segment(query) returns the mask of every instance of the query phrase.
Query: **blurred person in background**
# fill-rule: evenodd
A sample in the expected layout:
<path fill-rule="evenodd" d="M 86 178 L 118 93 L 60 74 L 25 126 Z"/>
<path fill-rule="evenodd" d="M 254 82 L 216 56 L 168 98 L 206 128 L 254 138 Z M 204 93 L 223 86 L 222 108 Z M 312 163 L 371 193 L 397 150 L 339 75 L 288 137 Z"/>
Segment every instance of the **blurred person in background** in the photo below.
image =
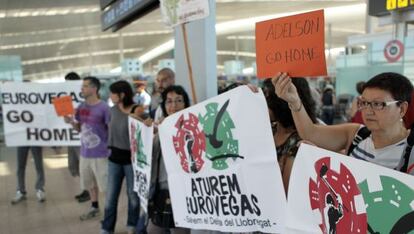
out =
<path fill-rule="evenodd" d="M 73 177 L 77 177 L 80 175 L 79 170 L 80 151 L 80 147 L 78 146 L 68 146 L 68 167 L 69 171 Z M 82 183 L 80 183 L 81 185 L 81 193 L 75 196 L 75 199 L 79 202 L 84 202 L 90 200 L 90 196 L 88 190 L 82 187 Z M 70 73 L 66 74 L 65 79 L 67 81 L 72 81 L 79 80 L 81 79 L 79 75 L 77 73 L 73 72 L 68 72 Z"/>

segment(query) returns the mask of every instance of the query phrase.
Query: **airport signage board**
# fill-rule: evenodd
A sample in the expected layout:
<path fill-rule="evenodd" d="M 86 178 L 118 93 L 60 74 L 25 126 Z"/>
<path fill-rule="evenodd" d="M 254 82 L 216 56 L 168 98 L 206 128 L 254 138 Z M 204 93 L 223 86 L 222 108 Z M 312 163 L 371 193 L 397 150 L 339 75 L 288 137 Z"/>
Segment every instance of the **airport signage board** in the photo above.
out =
<path fill-rule="evenodd" d="M 371 16 L 376 16 L 380 17 L 381 16 L 385 16 L 390 14 L 390 11 L 403 11 L 410 10 L 414 9 L 414 1 L 412 0 L 369 0 L 368 5 L 368 14 Z"/>
<path fill-rule="evenodd" d="M 153 10 L 159 6 L 159 0 L 117 0 L 109 6 L 106 10 L 102 12 L 101 16 L 102 32 L 112 27 L 114 32 L 120 29 L 124 26 L 141 17 Z"/>

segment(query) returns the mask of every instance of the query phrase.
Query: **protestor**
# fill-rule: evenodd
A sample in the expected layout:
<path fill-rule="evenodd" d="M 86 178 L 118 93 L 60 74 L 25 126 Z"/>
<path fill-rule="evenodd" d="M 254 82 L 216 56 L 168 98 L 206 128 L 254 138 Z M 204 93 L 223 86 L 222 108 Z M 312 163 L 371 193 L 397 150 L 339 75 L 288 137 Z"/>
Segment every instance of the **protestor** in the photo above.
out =
<path fill-rule="evenodd" d="M 151 101 L 150 106 L 150 116 L 153 120 L 154 119 L 156 110 L 157 110 L 162 100 L 161 98 L 161 94 L 159 90 L 157 82 L 154 82 L 152 85 Z"/>
<path fill-rule="evenodd" d="M 147 232 L 151 234 L 162 234 L 169 230 L 171 234 L 184 233 L 190 233 L 190 229 L 174 227 L 172 216 L 172 208 L 169 201 L 169 206 L 165 206 L 165 204 L 160 204 L 155 202 L 167 202 L 170 200 L 168 187 L 167 174 L 161 149 L 159 136 L 157 133 L 154 137 L 152 157 L 151 180 L 149 203 L 149 221 L 147 229 Z M 162 94 L 162 99 L 161 108 L 165 117 L 169 116 L 190 106 L 190 103 L 188 95 L 183 87 L 174 85 L 166 88 Z M 157 214 L 151 215 L 154 211 L 155 207 L 168 207 L 161 212 L 158 210 Z M 163 221 L 166 225 L 162 227 L 156 225 L 160 225 L 157 221 Z M 163 219 L 165 218 L 172 218 L 169 220 Z"/>
<path fill-rule="evenodd" d="M 277 158 L 280 168 L 286 195 L 288 191 L 289 180 L 293 164 L 301 139 L 296 129 L 294 121 L 287 102 L 277 96 L 270 78 L 264 81 L 265 90 L 269 91 L 266 99 L 269 110 L 269 114 L 277 153 Z M 313 123 L 317 123 L 317 120 L 315 112 L 315 103 L 311 95 L 310 88 L 307 81 L 303 78 L 295 78 L 291 81 L 296 88 L 299 96 L 303 101 L 303 105 L 308 115 Z"/>
<path fill-rule="evenodd" d="M 17 183 L 18 181 L 17 188 L 16 196 L 12 199 L 11 204 L 16 204 L 26 199 L 26 197 L 25 174 L 29 150 L 30 148 L 35 165 L 37 176 L 35 187 L 36 191 L 36 195 L 39 202 L 44 202 L 46 198 L 44 187 L 45 183 L 45 177 L 44 173 L 43 162 L 42 147 L 38 146 L 18 146 L 17 149 Z"/>
<path fill-rule="evenodd" d="M 157 74 L 156 82 L 157 82 L 158 91 L 161 93 L 167 88 L 175 84 L 175 73 L 169 68 L 162 68 Z M 159 106 L 155 112 L 154 120 L 156 124 L 160 122 L 165 116 L 163 116 L 163 112 L 161 106 Z"/>
<path fill-rule="evenodd" d="M 68 151 L 68 168 L 70 172 L 73 177 L 77 177 L 80 175 L 79 170 L 80 151 L 80 147 L 76 146 L 69 146 L 67 147 Z M 82 187 L 82 183 L 80 183 L 81 185 L 81 193 L 75 196 L 75 200 L 76 199 L 80 202 L 84 202 L 90 200 L 90 196 L 88 191 L 84 188 Z M 74 72 L 70 72 L 65 76 L 65 80 L 68 81 L 80 80 L 81 79 L 79 75 Z"/>
<path fill-rule="evenodd" d="M 314 143 L 320 147 L 333 151 L 347 150 L 349 155 L 355 158 L 374 163 L 386 167 L 414 174 L 411 166 L 413 159 L 412 153 L 407 145 L 408 140 L 412 145 L 413 135 L 409 135 L 410 131 L 405 128 L 402 118 L 406 114 L 413 90 L 411 82 L 405 77 L 399 74 L 390 72 L 380 74 L 370 79 L 365 85 L 360 99 L 358 102 L 358 109 L 362 111 L 362 116 L 366 127 L 359 124 L 349 123 L 333 126 L 326 126 L 314 124 L 303 107 L 303 103 L 290 77 L 285 73 L 279 73 L 274 77 L 272 81 L 275 86 L 276 94 L 281 98 L 288 102 L 297 129 L 301 137 Z"/>
<path fill-rule="evenodd" d="M 102 220 L 101 233 L 104 234 L 114 233 L 117 217 L 117 211 L 119 195 L 121 191 L 124 176 L 126 180 L 128 203 L 127 229 L 129 234 L 135 233 L 135 229 L 139 216 L 140 201 L 138 195 L 134 191 L 134 176 L 131 161 L 130 141 L 128 131 L 128 117 L 132 112 L 134 104 L 133 99 L 133 92 L 129 83 L 122 80 L 111 84 L 109 88 L 110 92 L 110 97 L 114 105 L 111 109 L 111 119 L 109 125 L 109 133 L 108 146 L 111 150 L 108 163 L 108 182 L 107 186 L 104 219 Z"/>
<path fill-rule="evenodd" d="M 361 110 L 358 110 L 358 105 L 357 107 L 358 100 L 362 94 L 363 88 L 365 84 L 365 82 L 363 81 L 356 83 L 356 89 L 358 93 L 358 95 L 352 102 L 352 104 L 349 112 L 349 116 L 352 123 L 356 123 L 363 124 L 363 122 Z"/>
<path fill-rule="evenodd" d="M 404 117 L 403 119 L 405 124 L 406 128 L 412 128 L 414 125 L 414 101 L 411 101 L 411 103 L 409 105 L 407 112 Z M 411 100 L 414 100 L 414 90 L 411 95 Z"/>
<path fill-rule="evenodd" d="M 151 97 L 146 91 L 146 82 L 144 81 L 134 81 L 134 85 L 136 90 L 136 94 L 133 98 L 134 103 L 142 106 L 146 114 L 149 114 L 149 109 L 151 102 Z"/>
<path fill-rule="evenodd" d="M 80 220 L 86 220 L 95 217 L 100 213 L 98 200 L 99 192 L 106 192 L 108 164 L 107 164 L 109 153 L 107 146 L 108 138 L 108 125 L 110 121 L 110 110 L 108 105 L 103 101 L 99 99 L 98 94 L 100 87 L 100 83 L 98 79 L 94 77 L 85 77 L 83 81 L 81 92 L 85 99 L 84 103 L 80 104 L 76 111 L 75 120 L 73 116 L 65 116 L 65 122 L 69 123 L 77 130 L 81 132 L 81 141 L 80 174 L 81 183 L 83 188 L 89 189 L 92 204 L 90 209 L 84 214 L 80 216 Z"/>
<path fill-rule="evenodd" d="M 330 84 L 326 85 L 322 94 L 321 100 L 322 104 L 322 114 L 321 118 L 324 123 L 328 125 L 332 125 L 334 120 L 335 114 L 335 109 L 336 99 L 334 90 L 333 85 Z"/>

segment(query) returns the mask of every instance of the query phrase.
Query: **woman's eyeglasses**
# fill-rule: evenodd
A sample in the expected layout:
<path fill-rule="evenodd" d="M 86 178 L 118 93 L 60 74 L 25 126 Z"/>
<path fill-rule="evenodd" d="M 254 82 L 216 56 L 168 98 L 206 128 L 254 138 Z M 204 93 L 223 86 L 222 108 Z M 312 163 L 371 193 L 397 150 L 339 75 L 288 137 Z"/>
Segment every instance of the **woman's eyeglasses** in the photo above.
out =
<path fill-rule="evenodd" d="M 374 110 L 382 110 L 387 106 L 394 104 L 398 104 L 402 102 L 403 101 L 392 101 L 384 102 L 374 101 L 370 102 L 362 100 L 358 100 L 357 105 L 358 109 L 360 110 L 365 109 L 369 107 Z"/>

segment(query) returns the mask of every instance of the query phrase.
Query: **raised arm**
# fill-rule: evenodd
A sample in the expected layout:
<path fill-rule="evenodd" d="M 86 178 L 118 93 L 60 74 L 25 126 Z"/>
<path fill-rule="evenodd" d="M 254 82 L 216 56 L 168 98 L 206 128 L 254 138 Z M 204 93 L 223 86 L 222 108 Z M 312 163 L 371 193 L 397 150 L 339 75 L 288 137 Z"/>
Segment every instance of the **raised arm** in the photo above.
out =
<path fill-rule="evenodd" d="M 333 151 L 339 151 L 348 148 L 352 141 L 360 125 L 356 124 L 344 124 L 332 126 L 319 125 L 312 122 L 301 101 L 296 88 L 293 84 L 290 77 L 285 73 L 279 73 L 271 80 L 275 88 L 276 95 L 286 101 L 290 107 L 296 128 L 301 138 L 312 142 L 318 146 Z"/>

